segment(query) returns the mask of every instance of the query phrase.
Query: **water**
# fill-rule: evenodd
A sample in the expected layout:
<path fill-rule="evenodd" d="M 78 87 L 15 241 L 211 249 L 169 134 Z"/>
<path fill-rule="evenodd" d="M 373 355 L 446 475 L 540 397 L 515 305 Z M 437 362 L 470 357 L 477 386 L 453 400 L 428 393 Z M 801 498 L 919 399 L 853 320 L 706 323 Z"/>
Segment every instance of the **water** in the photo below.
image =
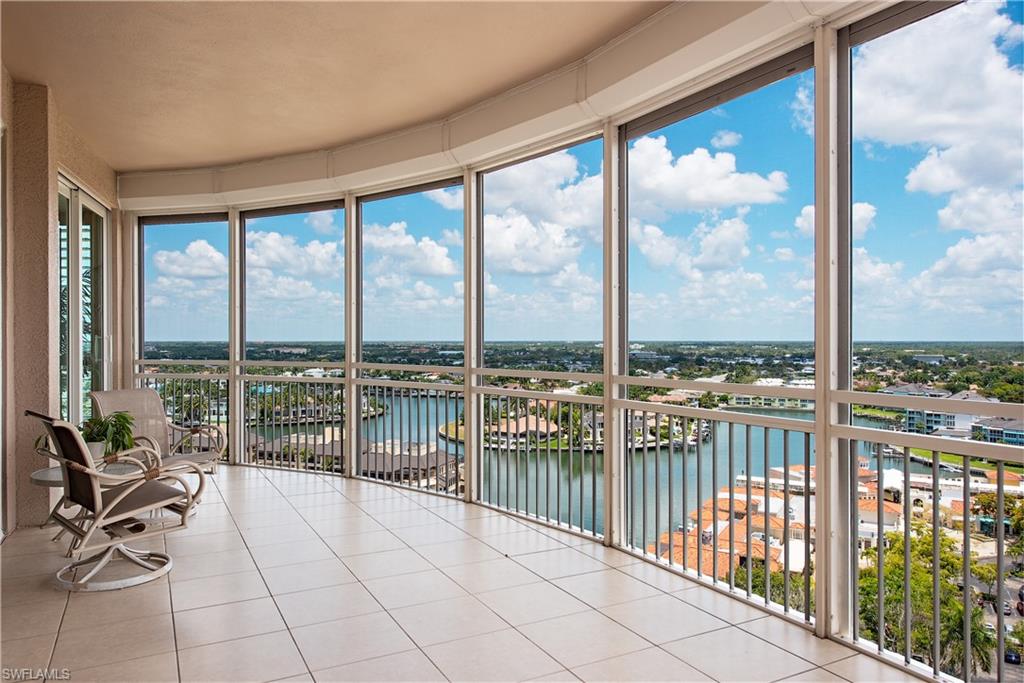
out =
<path fill-rule="evenodd" d="M 626 467 L 631 466 L 636 541 L 653 542 L 659 533 L 675 529 L 713 493 L 733 483 L 738 475 L 765 476 L 765 435 L 768 439 L 767 465 L 769 469 L 785 465 L 784 431 L 717 422 L 713 438 L 696 448 L 641 447 L 627 456 Z M 482 483 L 480 496 L 483 501 L 548 517 L 588 530 L 603 532 L 603 455 L 564 446 L 561 454 L 519 446 L 519 451 L 485 445 L 482 460 Z M 456 422 L 464 406 L 460 396 L 381 395 L 374 397 L 387 411 L 378 416 L 362 420 L 360 432 L 366 441 L 400 440 L 436 444 L 439 452 L 462 458 L 464 451 L 462 444 L 444 439 L 437 431 L 443 424 Z M 813 435 L 806 441 L 803 432 L 788 432 L 790 466 L 815 465 Z M 796 410 L 747 409 L 734 411 L 813 422 L 813 412 Z M 867 417 L 854 417 L 855 425 L 885 429 L 885 422 Z M 930 473 L 930 467 L 912 462 L 911 471 Z M 647 535 L 640 533 L 646 499 Z M 873 470 L 878 466 L 873 456 L 866 465 Z M 882 466 L 902 466 L 901 461 L 895 460 Z M 858 455 L 869 456 L 862 444 Z M 810 443 L 810 451 L 805 458 L 805 443 Z M 287 433 L 304 427 L 285 427 Z M 733 457 L 729 457 L 730 431 Z"/>

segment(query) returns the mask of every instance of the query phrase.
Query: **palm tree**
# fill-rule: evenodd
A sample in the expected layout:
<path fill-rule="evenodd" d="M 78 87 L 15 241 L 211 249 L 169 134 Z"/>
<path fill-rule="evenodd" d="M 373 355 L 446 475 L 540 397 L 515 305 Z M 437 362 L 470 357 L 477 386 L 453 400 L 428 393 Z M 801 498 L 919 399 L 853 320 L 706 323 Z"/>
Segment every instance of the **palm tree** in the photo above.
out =
<path fill-rule="evenodd" d="M 941 658 L 942 670 L 963 679 L 965 646 L 964 631 L 964 605 L 962 600 L 952 599 L 945 604 L 940 612 Z M 995 634 L 985 629 L 983 609 L 971 603 L 970 649 L 971 653 L 971 676 L 977 676 L 979 668 L 985 673 L 991 673 L 993 655 L 997 646 Z"/>

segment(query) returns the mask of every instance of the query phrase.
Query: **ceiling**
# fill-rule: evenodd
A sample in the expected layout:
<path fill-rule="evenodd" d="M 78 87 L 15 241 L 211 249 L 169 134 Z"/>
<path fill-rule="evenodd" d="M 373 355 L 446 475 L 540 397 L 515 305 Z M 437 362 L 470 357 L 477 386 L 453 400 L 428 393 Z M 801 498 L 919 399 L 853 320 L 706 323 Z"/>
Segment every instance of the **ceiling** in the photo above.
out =
<path fill-rule="evenodd" d="M 2 2 L 2 63 L 16 81 L 49 84 L 62 116 L 115 171 L 130 171 L 218 165 L 335 146 L 439 119 L 582 57 L 664 6 L 663 2 L 69 2 Z"/>

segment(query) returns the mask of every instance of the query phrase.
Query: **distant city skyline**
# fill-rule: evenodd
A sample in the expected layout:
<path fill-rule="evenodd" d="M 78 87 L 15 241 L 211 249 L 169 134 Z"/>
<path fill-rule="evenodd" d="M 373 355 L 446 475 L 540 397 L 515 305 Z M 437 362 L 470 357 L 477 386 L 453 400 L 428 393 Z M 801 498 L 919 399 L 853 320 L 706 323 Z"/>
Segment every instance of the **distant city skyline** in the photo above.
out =
<path fill-rule="evenodd" d="M 976 3 L 958 6 L 859 47 L 853 52 L 853 333 L 856 340 L 1021 341 L 1024 328 L 1024 220 L 1022 174 L 1024 139 L 1021 3 Z M 813 330 L 813 78 L 806 71 L 629 142 L 629 327 L 632 340 L 753 341 L 811 341 Z M 598 339 L 602 329 L 601 141 L 594 140 L 484 175 L 485 342 Z M 363 205 L 363 336 L 366 341 L 462 341 L 462 192 L 460 186 L 369 202 Z M 343 211 L 259 218 L 246 226 L 246 330 L 249 340 L 340 341 L 343 331 Z M 227 338 L 227 225 L 223 224 L 147 226 L 144 245 L 146 339 L 214 340 Z M 925 49 L 940 42 L 950 49 Z"/>

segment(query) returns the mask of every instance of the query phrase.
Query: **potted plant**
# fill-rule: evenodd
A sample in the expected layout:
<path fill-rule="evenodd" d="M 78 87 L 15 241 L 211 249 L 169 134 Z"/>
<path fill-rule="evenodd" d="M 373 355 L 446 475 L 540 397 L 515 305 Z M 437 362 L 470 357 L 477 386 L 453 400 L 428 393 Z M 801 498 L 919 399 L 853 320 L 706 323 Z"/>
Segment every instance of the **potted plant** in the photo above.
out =
<path fill-rule="evenodd" d="M 82 424 L 81 431 L 83 438 L 86 442 L 94 461 L 102 460 L 105 455 L 122 451 L 134 447 L 134 440 L 132 430 L 134 418 L 126 412 L 117 411 L 105 417 L 94 416 Z"/>

